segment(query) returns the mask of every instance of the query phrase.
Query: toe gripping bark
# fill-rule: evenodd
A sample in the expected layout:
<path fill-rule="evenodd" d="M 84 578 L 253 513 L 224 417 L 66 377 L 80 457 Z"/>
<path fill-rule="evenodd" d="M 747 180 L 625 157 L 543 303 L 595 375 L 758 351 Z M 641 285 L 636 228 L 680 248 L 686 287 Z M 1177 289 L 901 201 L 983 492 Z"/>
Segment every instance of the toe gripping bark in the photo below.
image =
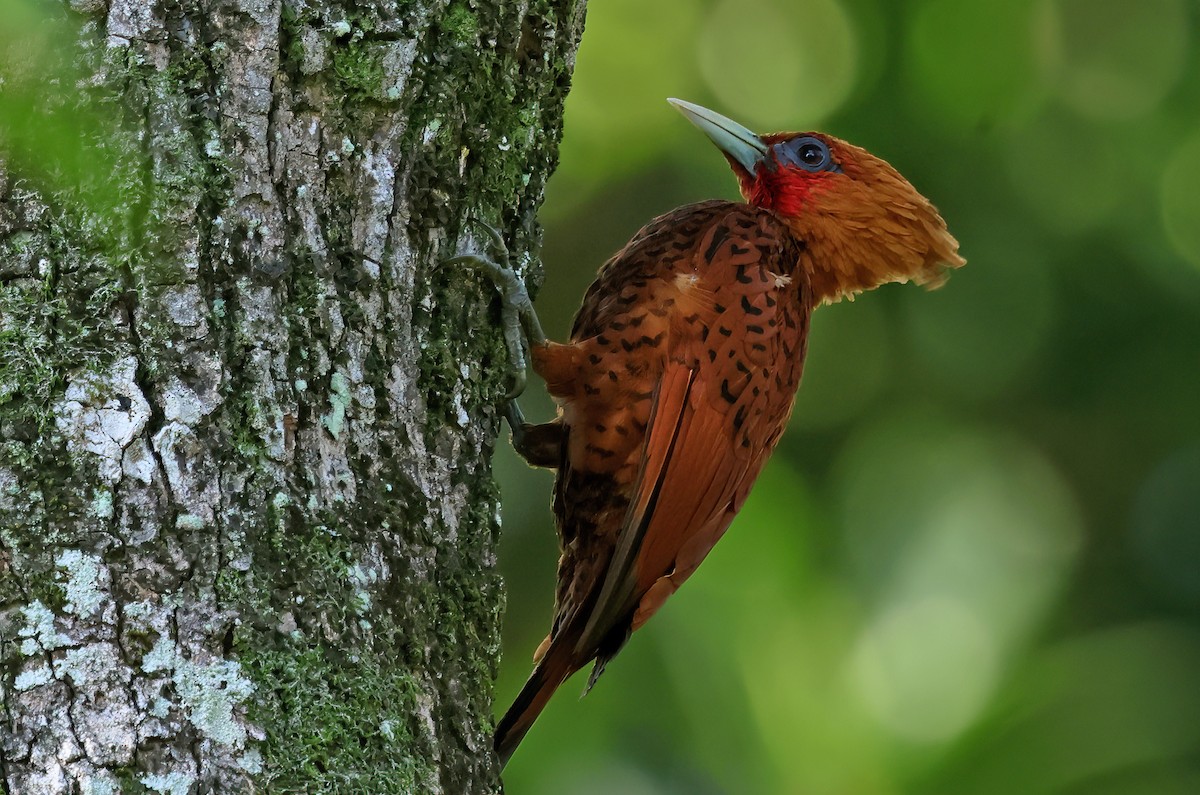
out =
<path fill-rule="evenodd" d="M 467 219 L 483 230 L 488 235 L 490 252 L 459 255 L 445 261 L 447 265 L 466 266 L 479 271 L 490 278 L 500 293 L 502 304 L 502 323 L 504 336 L 509 355 L 509 368 L 512 385 L 507 395 L 508 400 L 515 399 L 524 391 L 527 381 L 526 369 L 528 360 L 527 349 L 544 344 L 546 339 L 523 280 L 510 265 L 509 253 L 501 235 L 496 229 L 477 219 Z"/>
<path fill-rule="evenodd" d="M 501 235 L 496 229 L 478 219 L 468 218 L 487 234 L 490 251 L 483 253 L 465 254 L 446 260 L 447 265 L 470 267 L 486 275 L 496 287 L 501 296 L 503 333 L 509 357 L 508 367 L 511 386 L 506 396 L 505 415 L 511 428 L 513 448 L 532 466 L 554 468 L 559 464 L 562 430 L 558 422 L 535 425 L 526 422 L 516 399 L 525 389 L 527 382 L 528 351 L 547 342 L 524 282 L 511 266 L 509 253 Z"/>

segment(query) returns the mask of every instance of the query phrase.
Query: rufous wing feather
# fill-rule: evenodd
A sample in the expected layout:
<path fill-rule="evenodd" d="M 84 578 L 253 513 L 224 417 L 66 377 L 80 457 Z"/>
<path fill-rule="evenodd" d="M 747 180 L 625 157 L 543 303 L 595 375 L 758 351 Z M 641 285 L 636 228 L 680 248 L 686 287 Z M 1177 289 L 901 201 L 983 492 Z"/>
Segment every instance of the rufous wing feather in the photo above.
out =
<path fill-rule="evenodd" d="M 581 649 L 598 647 L 602 638 L 629 612 L 631 600 L 635 598 L 637 561 L 647 527 L 646 520 L 654 514 L 654 507 L 673 456 L 673 449 L 679 439 L 682 426 L 686 420 L 689 397 L 696 373 L 694 369 L 678 363 L 668 365 L 655 391 L 637 484 L 592 611 L 578 642 Z"/>

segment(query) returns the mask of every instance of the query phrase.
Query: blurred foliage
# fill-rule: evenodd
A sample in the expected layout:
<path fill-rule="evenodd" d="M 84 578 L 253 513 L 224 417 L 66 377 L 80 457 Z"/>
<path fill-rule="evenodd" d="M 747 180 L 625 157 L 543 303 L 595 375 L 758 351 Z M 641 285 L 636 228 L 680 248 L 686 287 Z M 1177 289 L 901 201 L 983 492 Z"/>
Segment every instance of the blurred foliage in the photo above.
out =
<path fill-rule="evenodd" d="M 1200 792 L 1200 195 L 1200 10 L 1189 0 L 997 0 L 888 3 L 881 0 L 610 0 L 592 3 L 568 106 L 561 164 L 544 207 L 546 283 L 537 300 L 547 330 L 561 339 L 595 268 L 648 219 L 683 203 L 737 194 L 721 156 L 662 100 L 672 95 L 706 104 L 760 130 L 823 128 L 889 159 L 942 209 L 969 262 L 938 293 L 894 285 L 816 313 L 805 380 L 789 432 L 734 526 L 697 574 L 633 640 L 585 701 L 575 699 L 584 677 L 565 685 L 505 771 L 511 795 L 676 794 L 933 795 L 1177 795 Z M 550 476 L 526 469 L 503 445 L 497 460 L 505 491 L 505 532 L 501 555 L 510 595 L 499 711 L 529 672 L 529 656 L 548 627 L 557 548 L 547 506 Z M 531 387 L 526 413 L 546 417 L 554 408 Z"/>
<path fill-rule="evenodd" d="M 94 79 L 88 79 L 73 60 L 76 50 L 62 45 L 80 39 L 84 17 L 48 0 L 0 0 L 0 158 L 14 174 L 33 179 L 37 186 L 53 190 L 58 197 L 103 215 L 112 213 L 119 204 L 117 182 L 114 177 L 125 142 L 117 133 L 120 120 L 115 98 Z"/>

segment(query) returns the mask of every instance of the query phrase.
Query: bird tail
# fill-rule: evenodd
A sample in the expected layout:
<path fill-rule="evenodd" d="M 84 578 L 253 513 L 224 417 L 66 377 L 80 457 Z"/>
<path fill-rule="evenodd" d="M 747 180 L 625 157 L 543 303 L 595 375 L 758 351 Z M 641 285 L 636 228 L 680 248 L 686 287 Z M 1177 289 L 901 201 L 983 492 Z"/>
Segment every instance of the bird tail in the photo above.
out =
<path fill-rule="evenodd" d="M 494 746 L 502 767 L 507 764 L 508 760 L 547 704 L 554 693 L 577 667 L 572 665 L 570 642 L 554 642 L 536 666 L 533 672 L 512 704 L 497 725 L 494 740 Z"/>

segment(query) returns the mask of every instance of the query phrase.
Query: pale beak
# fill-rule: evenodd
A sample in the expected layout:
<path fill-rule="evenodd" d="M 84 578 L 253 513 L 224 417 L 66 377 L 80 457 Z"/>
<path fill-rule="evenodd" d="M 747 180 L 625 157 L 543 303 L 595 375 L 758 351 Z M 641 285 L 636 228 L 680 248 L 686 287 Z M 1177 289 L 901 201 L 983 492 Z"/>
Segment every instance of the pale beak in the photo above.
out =
<path fill-rule="evenodd" d="M 675 107 L 690 121 L 708 136 L 717 147 L 729 157 L 743 167 L 750 175 L 754 175 L 758 166 L 766 161 L 768 148 L 759 136 L 736 122 L 716 112 L 698 105 L 674 98 L 666 100 Z"/>

